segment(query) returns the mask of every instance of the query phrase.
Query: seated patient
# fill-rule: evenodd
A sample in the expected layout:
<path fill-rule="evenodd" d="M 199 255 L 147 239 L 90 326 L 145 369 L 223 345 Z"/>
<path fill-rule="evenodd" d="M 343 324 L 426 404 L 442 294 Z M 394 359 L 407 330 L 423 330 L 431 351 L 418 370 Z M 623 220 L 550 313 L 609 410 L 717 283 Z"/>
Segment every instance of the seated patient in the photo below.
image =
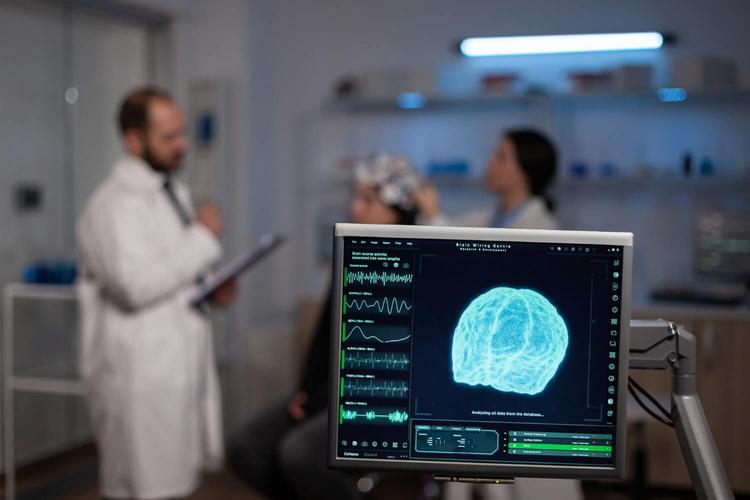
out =
<path fill-rule="evenodd" d="M 344 473 L 327 469 L 326 458 L 329 346 L 331 325 L 331 292 L 323 310 L 309 350 L 297 392 L 261 412 L 248 422 L 230 441 L 228 447 L 228 460 L 230 465 L 241 478 L 254 489 L 272 499 L 361 499 L 352 477 Z M 383 154 L 355 165 L 356 190 L 350 208 L 353 222 L 369 224 L 414 224 L 418 214 L 414 197 L 419 187 L 419 179 L 409 162 L 404 157 Z"/>

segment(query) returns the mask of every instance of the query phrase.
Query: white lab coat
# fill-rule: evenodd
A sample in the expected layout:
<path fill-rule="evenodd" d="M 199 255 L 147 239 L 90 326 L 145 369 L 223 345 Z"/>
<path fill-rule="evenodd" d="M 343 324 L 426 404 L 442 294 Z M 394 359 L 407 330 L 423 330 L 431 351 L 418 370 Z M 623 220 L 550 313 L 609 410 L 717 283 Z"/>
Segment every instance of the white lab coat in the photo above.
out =
<path fill-rule="evenodd" d="M 197 276 L 220 257 L 221 249 L 217 238 L 202 225 L 183 226 L 163 187 L 163 178 L 140 159 L 127 157 L 117 162 L 109 177 L 97 188 L 80 218 L 77 229 L 82 271 L 79 289 L 82 324 L 81 371 L 86 386 L 91 419 L 99 450 L 101 494 L 106 497 L 155 498 L 187 496 L 199 485 L 201 470 L 220 467 L 223 457 L 220 398 L 209 319 L 189 306 L 189 297 Z M 189 193 L 183 185 L 175 182 L 177 195 L 186 209 L 193 213 Z"/>
<path fill-rule="evenodd" d="M 514 485 L 479 485 L 484 500 L 533 500 L 544 499 L 571 500 L 583 500 L 583 495 L 580 482 L 571 480 L 518 478 Z M 519 210 L 508 227 L 519 229 L 555 229 L 559 227 L 554 215 L 550 212 L 541 198 L 531 197 Z M 449 225 L 487 227 L 491 224 L 496 208 L 470 212 L 455 218 L 439 215 L 433 218 L 428 222 L 434 225 Z M 443 497 L 447 500 L 468 500 L 472 497 L 471 484 L 453 483 L 447 483 Z"/>
<path fill-rule="evenodd" d="M 544 200 L 538 197 L 532 197 L 523 205 L 519 208 L 519 212 L 511 222 L 508 228 L 525 229 L 557 229 L 559 226 L 554 216 L 549 210 L 545 204 Z M 492 207 L 487 209 L 474 211 L 455 217 L 451 217 L 440 214 L 423 222 L 429 225 L 445 225 L 479 227 L 489 227 L 497 208 Z"/>

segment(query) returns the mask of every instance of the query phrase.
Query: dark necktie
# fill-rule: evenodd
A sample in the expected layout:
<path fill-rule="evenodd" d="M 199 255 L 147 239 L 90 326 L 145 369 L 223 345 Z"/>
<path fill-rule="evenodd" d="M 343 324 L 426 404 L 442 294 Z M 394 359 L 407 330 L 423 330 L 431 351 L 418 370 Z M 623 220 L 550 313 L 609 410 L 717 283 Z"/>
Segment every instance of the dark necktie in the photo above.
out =
<path fill-rule="evenodd" d="M 181 222 L 185 227 L 189 226 L 192 221 L 186 209 L 181 204 L 177 196 L 172 180 L 170 176 L 166 176 L 163 186 L 171 203 Z"/>
<path fill-rule="evenodd" d="M 192 220 L 186 209 L 181 204 L 175 190 L 171 177 L 167 174 L 163 186 L 172 205 L 177 215 L 184 227 L 191 226 Z M 196 277 L 196 283 L 200 285 L 206 280 L 203 272 Z"/>

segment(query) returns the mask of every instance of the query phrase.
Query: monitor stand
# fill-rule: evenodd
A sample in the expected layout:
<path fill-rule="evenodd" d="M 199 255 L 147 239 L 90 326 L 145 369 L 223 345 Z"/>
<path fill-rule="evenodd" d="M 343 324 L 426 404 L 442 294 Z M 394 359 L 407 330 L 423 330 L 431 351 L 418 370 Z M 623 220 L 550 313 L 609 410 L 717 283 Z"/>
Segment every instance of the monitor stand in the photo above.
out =
<path fill-rule="evenodd" d="M 694 336 L 683 328 L 665 320 L 631 320 L 630 364 L 630 369 L 672 369 L 671 413 L 675 431 L 697 496 L 700 500 L 716 499 L 721 500 L 735 498 L 720 458 L 697 392 L 696 373 L 696 341 Z"/>

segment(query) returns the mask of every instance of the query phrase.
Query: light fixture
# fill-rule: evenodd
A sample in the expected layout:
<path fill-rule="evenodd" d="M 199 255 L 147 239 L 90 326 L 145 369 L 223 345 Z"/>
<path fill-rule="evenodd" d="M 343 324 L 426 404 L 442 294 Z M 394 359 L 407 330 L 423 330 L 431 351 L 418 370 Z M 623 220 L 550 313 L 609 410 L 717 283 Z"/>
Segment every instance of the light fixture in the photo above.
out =
<path fill-rule="evenodd" d="M 64 96 L 67 103 L 70 104 L 75 104 L 77 101 L 79 97 L 79 90 L 75 87 L 69 87 L 69 88 L 65 90 Z"/>
<path fill-rule="evenodd" d="M 574 53 L 643 50 L 656 49 L 661 48 L 667 38 L 659 32 L 636 32 L 629 33 L 589 34 L 499 37 L 483 37 L 467 38 L 460 42 L 459 49 L 464 56 L 471 57 Z"/>

